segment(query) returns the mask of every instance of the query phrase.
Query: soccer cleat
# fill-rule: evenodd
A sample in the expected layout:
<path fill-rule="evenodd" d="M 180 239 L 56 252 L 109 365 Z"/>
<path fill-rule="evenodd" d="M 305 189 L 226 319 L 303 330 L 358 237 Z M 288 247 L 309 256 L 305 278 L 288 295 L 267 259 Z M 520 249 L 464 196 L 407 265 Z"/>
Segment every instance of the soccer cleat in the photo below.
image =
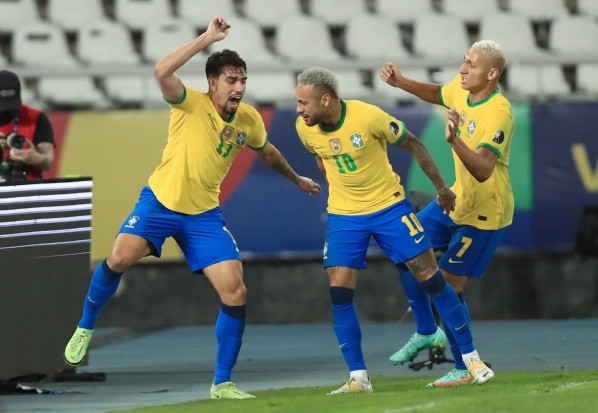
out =
<path fill-rule="evenodd" d="M 398 351 L 391 356 L 390 357 L 390 361 L 393 365 L 404 364 L 405 362 L 413 360 L 418 354 L 422 350 L 430 348 L 443 348 L 446 342 L 446 336 L 442 329 L 438 328 L 433 335 L 421 335 L 417 333 L 413 334 L 407 343 Z"/>
<path fill-rule="evenodd" d="M 472 383 L 482 384 L 488 382 L 494 378 L 494 372 L 483 362 L 477 358 L 474 358 L 469 360 L 465 361 L 468 371 L 472 378 Z"/>
<path fill-rule="evenodd" d="M 426 387 L 449 387 L 472 383 L 472 378 L 468 370 L 463 370 L 454 368 L 443 376 L 435 381 L 426 385 Z"/>
<path fill-rule="evenodd" d="M 248 399 L 255 398 L 255 396 L 251 394 L 245 392 L 237 388 L 235 384 L 230 381 L 226 381 L 217 385 L 212 385 L 210 391 L 211 399 Z"/>
<path fill-rule="evenodd" d="M 71 366 L 78 366 L 85 360 L 93 331 L 92 329 L 88 329 L 77 327 L 73 335 L 67 344 L 64 353 L 64 361 Z"/>
<path fill-rule="evenodd" d="M 372 393 L 373 389 L 370 380 L 363 381 L 359 381 L 354 378 L 349 378 L 351 379 L 336 390 L 331 391 L 326 395 L 332 395 L 354 393 Z"/>

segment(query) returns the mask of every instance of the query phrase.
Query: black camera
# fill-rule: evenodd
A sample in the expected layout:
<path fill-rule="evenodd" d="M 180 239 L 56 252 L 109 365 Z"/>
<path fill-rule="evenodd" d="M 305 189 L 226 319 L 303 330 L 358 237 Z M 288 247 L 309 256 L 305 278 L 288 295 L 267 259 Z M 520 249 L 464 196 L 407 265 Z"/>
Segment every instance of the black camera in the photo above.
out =
<path fill-rule="evenodd" d="M 6 137 L 7 145 L 9 148 L 16 149 L 21 149 L 25 146 L 27 142 L 25 137 L 15 132 L 10 132 Z"/>
<path fill-rule="evenodd" d="M 4 182 L 21 181 L 26 179 L 26 173 L 23 169 L 24 163 L 15 161 L 10 160 L 0 163 L 0 182 Z M 21 149 L 27 144 L 26 138 L 19 134 L 12 132 L 6 136 L 7 150 L 11 149 Z M 4 149 L 0 145 L 0 161 L 4 160 Z"/>

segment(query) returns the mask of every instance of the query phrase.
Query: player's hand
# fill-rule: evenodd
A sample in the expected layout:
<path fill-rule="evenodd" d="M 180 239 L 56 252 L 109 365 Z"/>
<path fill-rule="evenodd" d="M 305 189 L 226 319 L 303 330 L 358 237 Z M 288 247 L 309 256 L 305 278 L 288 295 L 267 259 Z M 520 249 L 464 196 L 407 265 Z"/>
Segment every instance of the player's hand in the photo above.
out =
<path fill-rule="evenodd" d="M 455 210 L 455 206 L 456 194 L 452 190 L 447 187 L 444 187 L 438 191 L 437 199 L 437 203 L 441 209 L 442 209 L 447 216 L 450 212 Z"/>
<path fill-rule="evenodd" d="M 394 87 L 399 87 L 400 83 L 403 78 L 403 76 L 398 66 L 392 63 L 386 63 L 380 68 L 379 73 L 380 79 L 390 85 Z"/>
<path fill-rule="evenodd" d="M 320 185 L 312 180 L 312 179 L 306 177 L 300 176 L 297 184 L 302 191 L 305 192 L 309 193 L 310 196 L 320 193 L 321 189 Z"/>
<path fill-rule="evenodd" d="M 450 109 L 448 112 L 448 118 L 445 130 L 445 140 L 450 143 L 456 138 L 458 131 L 460 118 L 459 113 L 456 109 Z"/>
<path fill-rule="evenodd" d="M 213 41 L 219 41 L 225 38 L 228 34 L 228 29 L 231 27 L 222 17 L 216 16 L 210 22 L 206 32 L 209 35 L 215 40 Z"/>

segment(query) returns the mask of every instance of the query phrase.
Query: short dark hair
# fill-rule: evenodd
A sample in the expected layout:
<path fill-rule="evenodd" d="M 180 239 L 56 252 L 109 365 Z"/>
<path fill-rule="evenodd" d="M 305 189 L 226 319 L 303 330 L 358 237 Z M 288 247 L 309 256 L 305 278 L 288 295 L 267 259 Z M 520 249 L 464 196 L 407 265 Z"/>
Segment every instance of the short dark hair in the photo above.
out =
<path fill-rule="evenodd" d="M 240 68 L 245 71 L 247 70 L 245 61 L 241 58 L 237 52 L 228 49 L 224 49 L 221 51 L 215 52 L 211 54 L 206 63 L 205 70 L 207 78 L 214 77 L 219 77 L 226 67 Z"/>

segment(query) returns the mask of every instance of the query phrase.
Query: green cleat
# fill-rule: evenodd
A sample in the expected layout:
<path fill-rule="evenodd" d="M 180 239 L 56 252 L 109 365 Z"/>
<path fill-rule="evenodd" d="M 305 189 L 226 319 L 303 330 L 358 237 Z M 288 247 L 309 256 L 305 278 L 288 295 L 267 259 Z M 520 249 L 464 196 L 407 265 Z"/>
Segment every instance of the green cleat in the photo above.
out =
<path fill-rule="evenodd" d="M 472 383 L 472 378 L 468 370 L 463 370 L 454 368 L 442 377 L 433 382 L 426 385 L 426 387 L 449 387 Z"/>
<path fill-rule="evenodd" d="M 360 381 L 350 377 L 350 380 L 337 389 L 329 392 L 327 395 L 333 395 L 355 393 L 372 393 L 373 389 L 370 381 L 368 380 L 364 381 Z"/>
<path fill-rule="evenodd" d="M 87 329 L 78 327 L 66 346 L 64 354 L 64 361 L 71 366 L 79 366 L 85 359 L 90 342 L 93 331 L 92 329 Z"/>
<path fill-rule="evenodd" d="M 418 354 L 422 350 L 430 348 L 443 348 L 446 342 L 446 337 L 444 332 L 438 327 L 436 331 L 433 335 L 421 335 L 417 333 L 413 334 L 407 343 L 398 351 L 391 356 L 390 357 L 390 361 L 393 365 L 404 364 L 405 362 L 413 360 Z"/>
<path fill-rule="evenodd" d="M 211 390 L 210 388 L 211 399 L 248 399 L 255 398 L 255 396 L 251 394 L 245 392 L 237 388 L 235 384 L 230 381 L 226 381 L 217 385 L 212 385 Z"/>

